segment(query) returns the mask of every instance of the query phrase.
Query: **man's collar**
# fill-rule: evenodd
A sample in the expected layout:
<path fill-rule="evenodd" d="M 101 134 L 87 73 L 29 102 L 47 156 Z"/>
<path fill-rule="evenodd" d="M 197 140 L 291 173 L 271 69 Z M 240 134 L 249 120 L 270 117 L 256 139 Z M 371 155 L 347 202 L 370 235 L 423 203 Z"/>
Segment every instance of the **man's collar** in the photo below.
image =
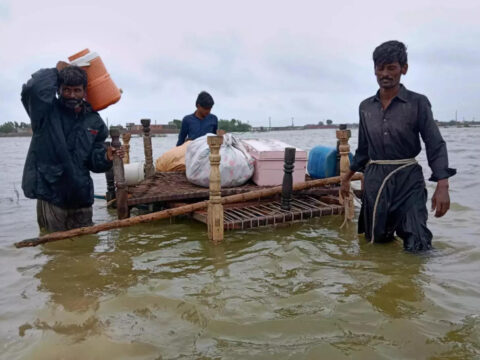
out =
<path fill-rule="evenodd" d="M 400 88 L 399 91 L 397 95 L 398 99 L 402 101 L 403 102 L 408 102 L 408 91 L 403 84 L 400 84 Z"/>
<path fill-rule="evenodd" d="M 403 84 L 400 84 L 399 92 L 397 94 L 394 99 L 397 98 L 401 101 L 404 102 L 408 102 L 408 91 Z M 372 102 L 378 101 L 379 103 L 380 101 L 380 90 L 378 90 L 374 97 L 373 96 Z"/>

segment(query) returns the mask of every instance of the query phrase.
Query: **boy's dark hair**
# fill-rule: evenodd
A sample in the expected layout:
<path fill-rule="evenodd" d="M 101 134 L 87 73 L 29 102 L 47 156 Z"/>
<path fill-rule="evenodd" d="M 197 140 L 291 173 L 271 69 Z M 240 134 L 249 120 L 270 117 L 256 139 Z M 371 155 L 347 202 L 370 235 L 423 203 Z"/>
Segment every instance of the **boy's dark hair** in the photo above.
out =
<path fill-rule="evenodd" d="M 196 106 L 198 106 L 202 107 L 206 109 L 210 109 L 213 107 L 214 103 L 214 101 L 211 95 L 205 91 L 203 91 L 199 93 L 199 94 L 196 101 Z"/>
<path fill-rule="evenodd" d="M 398 62 L 402 67 L 408 63 L 407 59 L 407 55 L 406 46 L 401 42 L 394 40 L 383 43 L 374 49 L 373 56 L 374 65 L 377 66 Z"/>
<path fill-rule="evenodd" d="M 74 65 L 69 65 L 71 66 L 66 67 L 59 72 L 59 85 L 63 85 L 74 86 L 83 85 L 84 89 L 88 88 L 87 87 L 87 74 L 83 69 L 79 67 Z"/>

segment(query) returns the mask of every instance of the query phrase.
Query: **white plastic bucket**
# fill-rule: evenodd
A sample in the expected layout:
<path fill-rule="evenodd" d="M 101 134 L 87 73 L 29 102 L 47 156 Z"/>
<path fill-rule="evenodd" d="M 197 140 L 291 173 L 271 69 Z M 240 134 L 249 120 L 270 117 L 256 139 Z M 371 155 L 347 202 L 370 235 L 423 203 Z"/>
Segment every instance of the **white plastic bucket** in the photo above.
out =
<path fill-rule="evenodd" d="M 127 185 L 135 185 L 139 183 L 140 181 L 144 180 L 144 162 L 140 162 L 136 163 L 124 164 L 124 172 L 125 178 Z"/>

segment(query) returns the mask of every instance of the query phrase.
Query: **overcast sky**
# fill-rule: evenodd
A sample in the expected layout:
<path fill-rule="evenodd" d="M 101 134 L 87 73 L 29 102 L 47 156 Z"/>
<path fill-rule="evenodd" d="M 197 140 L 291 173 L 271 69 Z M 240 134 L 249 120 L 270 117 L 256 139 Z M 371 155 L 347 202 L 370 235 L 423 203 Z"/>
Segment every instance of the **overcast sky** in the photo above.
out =
<path fill-rule="evenodd" d="M 39 68 L 54 67 L 57 62 L 87 47 L 101 56 L 113 80 L 124 91 L 121 101 L 99 113 L 112 124 L 123 124 L 149 117 L 159 125 L 193 112 L 196 95 L 203 90 L 210 92 L 216 103 L 212 112 L 222 119 L 236 118 L 256 126 L 266 126 L 271 116 L 273 127 L 292 124 L 301 125 L 331 119 L 336 123 L 358 121 L 358 106 L 361 100 L 374 94 L 377 89 L 371 57 L 372 50 L 383 41 L 395 39 L 403 41 L 408 47 L 410 72 L 402 79 L 407 88 L 428 96 L 432 104 L 435 118 L 444 121 L 452 120 L 458 110 L 458 120 L 480 120 L 480 0 L 330 1 L 264 1 L 260 0 L 134 1 L 109 0 L 53 1 L 46 0 L 16 1 L 0 0 L 0 123 L 8 121 L 29 121 L 20 101 L 21 85 Z"/>

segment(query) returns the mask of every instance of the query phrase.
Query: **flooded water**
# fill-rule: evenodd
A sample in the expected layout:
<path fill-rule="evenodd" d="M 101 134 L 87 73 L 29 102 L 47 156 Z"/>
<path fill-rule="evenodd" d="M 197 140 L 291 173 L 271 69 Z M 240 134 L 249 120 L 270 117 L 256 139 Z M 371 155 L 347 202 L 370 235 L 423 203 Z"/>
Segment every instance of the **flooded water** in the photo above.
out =
<path fill-rule="evenodd" d="M 371 245 L 357 235 L 355 223 L 340 231 L 342 220 L 339 216 L 324 217 L 286 227 L 227 232 L 223 244 L 215 246 L 208 243 L 205 225 L 185 219 L 168 220 L 44 245 L 35 248 L 15 249 L 13 242 L 38 235 L 34 200 L 26 199 L 21 190 L 21 174 L 30 138 L 0 138 L 1 161 L 0 214 L 0 359 L 373 359 L 480 359 L 480 224 L 480 160 L 480 128 L 463 129 L 451 128 L 441 130 L 448 144 L 451 166 L 457 168 L 459 174 L 450 180 L 452 206 L 448 214 L 439 220 L 430 215 L 429 226 L 434 234 L 434 251 L 421 255 L 404 253 L 401 242 Z M 318 144 L 336 144 L 334 130 L 310 130 L 242 135 L 246 137 L 274 137 L 307 150 Z M 94 221 L 99 223 L 115 219 L 115 212 L 107 210 L 105 201 L 95 200 Z M 155 158 L 174 145 L 176 137 L 153 138 Z M 141 138 L 131 140 L 133 162 L 143 158 Z M 96 193 L 105 193 L 104 175 L 94 175 Z M 420 158 L 426 178 L 430 175 L 423 152 Z M 435 185 L 429 182 L 428 189 L 431 197 Z M 353 131 L 352 148 L 357 143 Z"/>

